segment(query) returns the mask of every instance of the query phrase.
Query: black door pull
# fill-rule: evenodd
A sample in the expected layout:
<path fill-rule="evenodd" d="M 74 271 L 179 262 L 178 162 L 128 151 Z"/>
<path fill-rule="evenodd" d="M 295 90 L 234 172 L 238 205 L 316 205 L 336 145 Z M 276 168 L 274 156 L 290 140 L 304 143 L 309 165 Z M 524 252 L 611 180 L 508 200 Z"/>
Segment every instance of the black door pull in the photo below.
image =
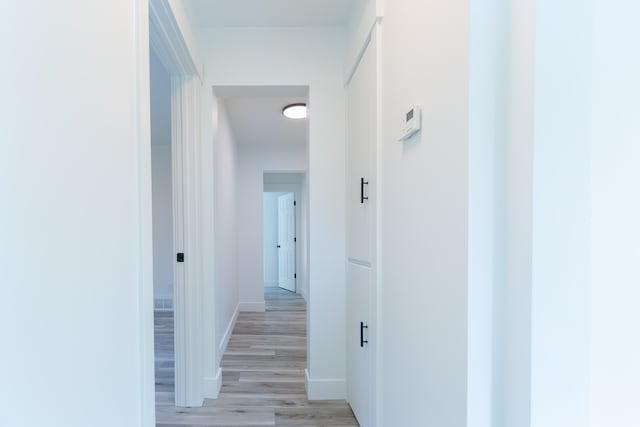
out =
<path fill-rule="evenodd" d="M 277 248 L 281 248 L 281 245 L 277 245 Z"/>
<path fill-rule="evenodd" d="M 364 186 L 369 184 L 369 183 L 367 180 L 366 182 L 363 176 L 361 179 L 360 187 L 361 191 L 361 196 L 360 200 L 361 204 L 364 204 L 364 201 L 370 199 L 367 197 L 365 197 L 364 192 Z"/>
<path fill-rule="evenodd" d="M 368 340 L 365 340 L 364 337 L 364 329 L 368 329 L 368 326 L 363 323 L 365 322 L 360 322 L 360 346 L 363 347 L 365 343 L 368 343 Z"/>

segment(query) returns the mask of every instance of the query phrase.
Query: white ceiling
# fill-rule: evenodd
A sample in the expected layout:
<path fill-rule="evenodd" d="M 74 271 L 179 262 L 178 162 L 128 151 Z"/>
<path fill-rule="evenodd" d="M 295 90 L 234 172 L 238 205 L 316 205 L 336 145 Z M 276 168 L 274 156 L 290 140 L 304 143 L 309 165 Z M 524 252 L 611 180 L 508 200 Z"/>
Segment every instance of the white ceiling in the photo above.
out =
<path fill-rule="evenodd" d="M 287 96 L 285 97 L 230 97 L 223 100 L 227 109 L 232 129 L 237 143 L 242 144 L 281 145 L 306 144 L 308 119 L 296 120 L 287 119 L 282 114 L 282 110 L 285 105 L 298 102 L 307 102 L 305 97 L 297 97 Z"/>
<path fill-rule="evenodd" d="M 247 27 L 251 26 L 278 27 L 327 26 L 343 26 L 347 24 L 350 13 L 355 0 L 192 0 L 193 7 L 201 27 L 209 28 L 214 27 Z"/>

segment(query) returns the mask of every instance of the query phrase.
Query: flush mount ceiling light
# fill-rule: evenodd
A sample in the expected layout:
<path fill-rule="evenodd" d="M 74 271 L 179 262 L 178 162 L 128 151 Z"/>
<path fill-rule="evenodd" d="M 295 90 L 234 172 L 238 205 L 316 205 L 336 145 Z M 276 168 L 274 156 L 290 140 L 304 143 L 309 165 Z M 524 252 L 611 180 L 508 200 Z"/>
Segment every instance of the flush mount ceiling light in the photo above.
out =
<path fill-rule="evenodd" d="M 303 103 L 294 103 L 296 104 L 291 104 L 284 107 L 281 113 L 286 117 L 290 119 L 302 119 L 307 118 L 307 105 Z"/>

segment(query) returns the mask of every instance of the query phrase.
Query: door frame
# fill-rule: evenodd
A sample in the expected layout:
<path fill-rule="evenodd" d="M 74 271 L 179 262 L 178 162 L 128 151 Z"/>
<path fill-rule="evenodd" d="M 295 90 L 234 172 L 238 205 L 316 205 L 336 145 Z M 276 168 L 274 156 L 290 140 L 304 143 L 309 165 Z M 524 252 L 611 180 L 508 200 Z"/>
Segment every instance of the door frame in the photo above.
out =
<path fill-rule="evenodd" d="M 141 409 L 141 425 L 151 427 L 155 425 L 155 394 L 153 296 L 153 248 L 151 184 L 150 105 L 149 51 L 151 46 L 171 76 L 172 84 L 172 159 L 174 242 L 174 252 L 185 252 L 186 262 L 179 269 L 177 262 L 174 271 L 175 358 L 176 366 L 175 388 L 176 406 L 201 406 L 203 401 L 202 370 L 201 307 L 200 288 L 195 285 L 201 275 L 201 261 L 198 257 L 200 223 L 198 194 L 201 172 L 198 159 L 201 144 L 199 131 L 201 77 L 168 0 L 136 0 L 136 65 L 135 111 L 137 126 L 139 225 L 139 289 L 140 321 Z"/>
<path fill-rule="evenodd" d="M 299 293 L 308 302 L 309 280 L 309 256 L 308 249 L 309 245 L 308 218 L 309 207 L 308 203 L 309 197 L 308 193 L 302 194 L 305 190 L 305 185 L 307 178 L 307 171 L 274 171 L 270 170 L 263 172 L 263 192 L 290 192 L 294 194 L 294 198 L 296 202 L 295 216 L 296 220 L 296 236 L 297 240 L 296 245 L 296 293 Z M 302 182 L 294 183 L 286 182 L 288 183 L 265 182 L 265 175 L 274 174 L 289 173 L 299 175 Z"/>

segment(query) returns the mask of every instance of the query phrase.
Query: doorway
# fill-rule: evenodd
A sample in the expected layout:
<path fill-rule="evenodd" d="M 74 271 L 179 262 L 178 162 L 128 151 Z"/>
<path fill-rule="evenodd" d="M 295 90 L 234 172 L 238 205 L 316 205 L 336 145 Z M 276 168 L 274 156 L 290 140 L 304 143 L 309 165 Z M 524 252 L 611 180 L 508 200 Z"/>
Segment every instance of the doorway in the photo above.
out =
<path fill-rule="evenodd" d="M 295 194 L 291 192 L 264 192 L 263 197 L 264 241 L 264 282 L 265 288 L 276 287 L 296 293 L 296 246 L 297 240 L 296 235 Z"/>
<path fill-rule="evenodd" d="M 141 87 L 149 81 L 147 99 L 151 106 L 141 99 L 141 133 L 150 123 L 144 123 L 146 115 L 151 123 L 151 146 L 140 146 L 140 155 L 142 192 L 150 203 L 141 207 L 141 215 L 155 226 L 141 234 L 142 255 L 145 263 L 149 263 L 156 279 L 152 281 L 153 294 L 149 306 L 154 312 L 163 314 L 166 334 L 162 340 L 144 322 L 145 360 L 154 357 L 153 335 L 165 349 L 164 360 L 157 366 L 164 369 L 162 385 L 172 389 L 165 403 L 172 406 L 200 406 L 203 401 L 203 359 L 200 335 L 202 297 L 200 288 L 193 284 L 203 282 L 205 269 L 201 267 L 201 259 L 207 256 L 209 235 L 204 228 L 202 218 L 208 218 L 207 203 L 198 193 L 203 181 L 201 170 L 207 165 L 199 161 L 201 142 L 198 132 L 200 116 L 200 80 L 199 71 L 177 27 L 173 10 L 163 2 L 153 0 L 148 5 L 148 42 L 144 47 L 149 53 L 149 58 L 147 75 L 141 78 Z M 152 93 L 152 74 L 162 69 L 162 96 L 158 100 L 157 93 Z M 152 408 L 150 390 L 145 389 L 145 407 Z M 154 121 L 152 108 L 163 112 Z M 149 369 L 148 376 L 155 377 L 153 369 Z M 150 271 L 144 278 L 153 277 Z"/>
<path fill-rule="evenodd" d="M 173 394 L 175 385 L 174 370 L 174 273 L 173 256 L 174 248 L 173 227 L 173 206 L 173 186 L 171 110 L 171 77 L 154 51 L 150 48 L 150 92 L 152 197 L 153 270 L 154 330 L 155 388 L 157 393 Z"/>
<path fill-rule="evenodd" d="M 271 171 L 263 173 L 263 215 L 264 231 L 263 235 L 264 279 L 264 288 L 265 292 L 279 288 L 299 294 L 306 300 L 308 296 L 308 255 L 307 250 L 308 246 L 307 211 L 306 172 L 285 172 Z"/>

